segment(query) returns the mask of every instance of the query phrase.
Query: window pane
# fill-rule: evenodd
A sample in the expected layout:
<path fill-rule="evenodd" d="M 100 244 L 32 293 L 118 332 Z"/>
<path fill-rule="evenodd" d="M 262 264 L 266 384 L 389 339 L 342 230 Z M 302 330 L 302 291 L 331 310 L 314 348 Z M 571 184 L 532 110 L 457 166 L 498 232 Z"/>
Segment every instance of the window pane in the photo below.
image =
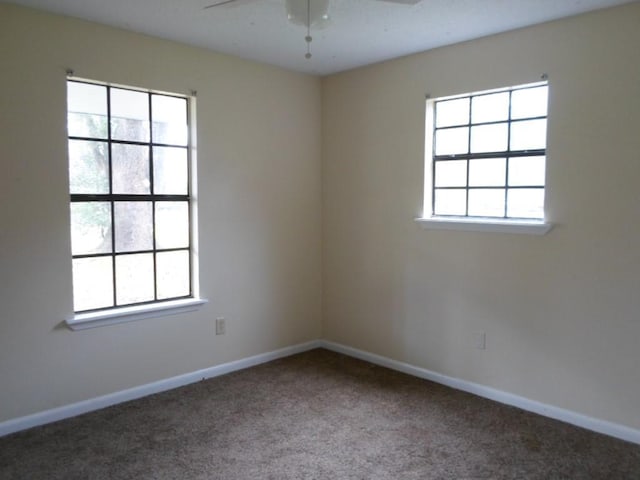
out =
<path fill-rule="evenodd" d="M 540 120 L 520 121 L 511 123 L 511 150 L 527 150 L 542 149 L 546 148 L 546 119 L 538 119 Z"/>
<path fill-rule="evenodd" d="M 107 253 L 111 252 L 111 211 L 109 202 L 71 202 L 71 228 L 72 254 L 77 255 L 101 253 Z"/>
<path fill-rule="evenodd" d="M 173 248 L 185 248 L 189 246 L 189 213 L 188 202 L 156 202 L 156 248 L 162 249 Z"/>
<path fill-rule="evenodd" d="M 104 142 L 76 140 L 69 140 L 68 144 L 69 152 L 69 161 L 70 193 L 75 194 L 81 193 L 96 194 L 102 194 L 109 193 L 109 176 L 108 153 L 108 144 Z"/>
<path fill-rule="evenodd" d="M 116 256 L 116 299 L 118 305 L 123 305 L 154 300 L 154 275 L 153 254 L 139 254 Z"/>
<path fill-rule="evenodd" d="M 152 95 L 153 142 L 158 143 L 179 145 L 186 146 L 188 137 L 187 122 L 187 103 L 186 99 L 159 95 Z"/>
<path fill-rule="evenodd" d="M 467 182 L 467 168 L 465 160 L 457 161 L 437 161 L 435 164 L 435 187 L 441 187 L 466 186 Z"/>
<path fill-rule="evenodd" d="M 162 147 L 155 147 L 153 150 L 154 168 L 153 172 L 154 178 L 154 193 L 159 194 L 188 194 L 188 158 L 186 148 Z"/>
<path fill-rule="evenodd" d="M 73 259 L 73 285 L 74 311 L 79 311 L 109 307 L 113 306 L 113 276 L 112 261 L 111 257 L 99 257 L 93 258 Z"/>
<path fill-rule="evenodd" d="M 158 282 L 157 289 L 158 298 L 161 299 L 186 296 L 190 294 L 189 251 L 174 251 L 170 252 L 159 252 L 156 257 Z"/>
<path fill-rule="evenodd" d="M 467 124 L 469 123 L 469 97 L 463 98 L 436 102 L 436 127 L 442 127 Z"/>
<path fill-rule="evenodd" d="M 477 126 L 471 127 L 471 153 L 494 152 L 501 152 L 507 150 L 508 140 L 508 123 L 500 123 L 502 124 L 497 124 Z"/>
<path fill-rule="evenodd" d="M 490 158 L 488 159 L 476 159 L 470 160 L 469 171 L 469 186 L 504 186 L 506 177 L 506 158 Z"/>
<path fill-rule="evenodd" d="M 68 123 L 67 127 L 69 136 L 74 136 L 98 138 L 107 138 L 108 134 L 107 123 L 107 91 L 105 86 L 74 82 L 67 82 Z"/>
<path fill-rule="evenodd" d="M 115 222 L 115 233 L 116 251 L 119 252 L 149 250 L 153 248 L 153 243 L 152 202 L 115 202 L 114 212 Z"/>
<path fill-rule="evenodd" d="M 116 140 L 141 141 L 149 141 L 149 96 L 147 93 L 115 88 L 111 88 L 111 130 L 112 138 Z"/>
<path fill-rule="evenodd" d="M 112 147 L 112 164 L 113 186 L 113 193 L 118 194 L 146 194 L 150 193 L 149 152 L 149 147 L 140 145 L 117 144 L 113 142 Z"/>
<path fill-rule="evenodd" d="M 435 192 L 434 215 L 466 215 L 466 191 L 462 189 L 460 190 L 436 190 Z"/>
<path fill-rule="evenodd" d="M 505 211 L 505 189 L 478 189 L 478 190 L 469 190 L 469 215 L 475 216 L 494 217 L 504 217 Z"/>
<path fill-rule="evenodd" d="M 521 118 L 541 116 L 546 116 L 548 103 L 547 99 L 548 93 L 548 86 L 544 86 L 513 91 L 512 96 L 511 114 L 512 118 Z"/>
<path fill-rule="evenodd" d="M 544 189 L 539 188 L 537 189 L 510 189 L 508 192 L 508 199 L 507 214 L 509 217 L 524 218 L 531 218 L 544 219 Z"/>
<path fill-rule="evenodd" d="M 509 159 L 509 185 L 514 186 L 544 186 L 545 182 L 545 156 L 537 156 L 535 157 L 518 157 Z"/>
<path fill-rule="evenodd" d="M 463 127 L 461 128 L 454 128 L 441 130 L 437 130 L 435 140 L 436 150 L 436 155 L 450 155 L 464 153 L 468 153 L 468 127 Z"/>
<path fill-rule="evenodd" d="M 472 98 L 472 123 L 479 123 L 497 121 L 507 121 L 509 113 L 509 92 L 498 93 L 478 96 Z"/>

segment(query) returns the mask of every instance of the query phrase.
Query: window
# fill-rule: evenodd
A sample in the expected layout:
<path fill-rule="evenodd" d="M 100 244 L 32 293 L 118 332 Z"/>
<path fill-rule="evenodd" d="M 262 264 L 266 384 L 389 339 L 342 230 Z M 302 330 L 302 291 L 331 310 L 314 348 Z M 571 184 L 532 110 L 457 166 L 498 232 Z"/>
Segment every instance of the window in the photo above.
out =
<path fill-rule="evenodd" d="M 544 222 L 547 104 L 548 84 L 543 82 L 533 84 L 436 99 L 427 101 L 427 144 L 430 148 L 430 157 L 427 163 L 427 187 L 425 191 L 425 215 L 434 219 L 485 222 Z"/>
<path fill-rule="evenodd" d="M 128 306 L 150 304 L 194 297 L 192 239 L 189 125 L 189 99 L 185 96 L 157 93 L 76 80 L 68 80 L 68 135 L 73 286 L 74 309 L 76 313 L 101 312 Z"/>

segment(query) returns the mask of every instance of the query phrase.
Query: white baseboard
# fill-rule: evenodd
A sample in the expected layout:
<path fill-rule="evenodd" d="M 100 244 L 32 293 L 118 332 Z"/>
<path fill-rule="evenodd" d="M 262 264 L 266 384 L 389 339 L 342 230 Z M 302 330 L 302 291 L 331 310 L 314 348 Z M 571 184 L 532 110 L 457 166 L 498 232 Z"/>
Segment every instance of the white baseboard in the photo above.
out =
<path fill-rule="evenodd" d="M 13 419 L 0 423 L 0 437 L 19 431 L 72 417 L 121 403 L 186 385 L 205 379 L 214 377 L 240 370 L 316 348 L 320 346 L 320 341 L 313 341 L 296 345 L 215 366 L 113 393 L 83 401 Z"/>
<path fill-rule="evenodd" d="M 0 423 L 0 437 L 19 431 L 72 417 L 134 399 L 169 390 L 202 380 L 222 375 L 320 347 L 414 376 L 428 380 L 505 404 L 630 442 L 640 444 L 640 431 L 626 426 L 580 414 L 575 412 L 532 400 L 479 384 L 448 376 L 419 367 L 361 350 L 325 340 L 316 340 L 219 365 L 102 396 L 10 420 Z"/>
<path fill-rule="evenodd" d="M 517 407 L 527 411 L 558 420 L 593 431 L 634 443 L 640 444 L 640 431 L 623 425 L 595 418 L 512 394 L 479 384 L 448 376 L 385 357 L 329 341 L 322 340 L 318 342 L 320 347 L 366 361 L 384 367 L 438 383 L 508 405 Z"/>

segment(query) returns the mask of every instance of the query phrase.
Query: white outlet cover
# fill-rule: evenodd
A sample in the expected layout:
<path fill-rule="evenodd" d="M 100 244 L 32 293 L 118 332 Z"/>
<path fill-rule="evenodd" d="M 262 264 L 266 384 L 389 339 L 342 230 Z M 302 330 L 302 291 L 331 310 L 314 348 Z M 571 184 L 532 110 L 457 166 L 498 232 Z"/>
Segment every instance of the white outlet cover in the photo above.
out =
<path fill-rule="evenodd" d="M 474 341 L 476 349 L 483 350 L 487 349 L 486 348 L 486 334 L 483 332 L 474 335 Z"/>
<path fill-rule="evenodd" d="M 220 317 L 216 319 L 216 323 L 215 327 L 216 331 L 216 335 L 222 335 L 226 333 L 226 323 L 225 318 L 221 317 Z"/>

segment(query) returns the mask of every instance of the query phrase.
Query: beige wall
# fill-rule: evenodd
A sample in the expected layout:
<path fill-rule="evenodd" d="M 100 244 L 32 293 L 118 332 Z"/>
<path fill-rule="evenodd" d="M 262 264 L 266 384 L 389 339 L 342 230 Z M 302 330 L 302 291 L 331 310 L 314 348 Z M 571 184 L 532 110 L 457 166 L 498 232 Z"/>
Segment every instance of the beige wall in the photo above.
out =
<path fill-rule="evenodd" d="M 640 428 L 640 55 L 640 4 L 636 4 L 564 20 L 428 52 L 326 78 L 323 83 L 324 335 L 327 339 L 598 418 Z M 550 91 L 547 178 L 547 213 L 555 228 L 544 237 L 503 234 L 424 230 L 412 220 L 422 213 L 425 93 L 435 97 L 537 81 L 544 72 L 550 76 Z M 473 336 L 486 331 L 487 350 L 474 349 Z"/>
<path fill-rule="evenodd" d="M 122 31 L 1 4 L 0 17 L 0 421 L 13 418 L 317 338 L 321 328 L 321 228 L 320 149 L 321 81 L 311 77 Z M 70 67 L 81 77 L 178 93 L 197 90 L 201 292 L 210 302 L 199 312 L 76 332 L 69 331 L 60 324 L 72 311 L 66 144 L 66 98 L 65 69 Z M 214 336 L 215 316 L 228 317 L 226 336 Z"/>

